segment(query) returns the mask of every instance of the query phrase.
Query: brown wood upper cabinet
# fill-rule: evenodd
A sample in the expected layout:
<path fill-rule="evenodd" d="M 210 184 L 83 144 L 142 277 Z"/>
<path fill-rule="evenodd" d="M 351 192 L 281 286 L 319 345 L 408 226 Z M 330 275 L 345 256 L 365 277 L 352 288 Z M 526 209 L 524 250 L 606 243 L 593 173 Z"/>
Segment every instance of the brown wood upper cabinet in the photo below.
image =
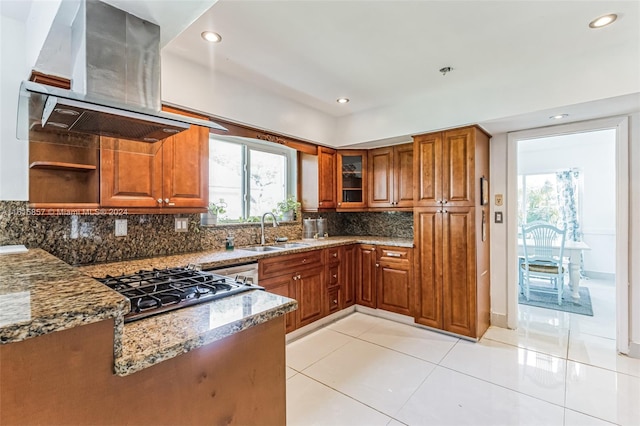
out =
<path fill-rule="evenodd" d="M 475 148 L 478 139 L 488 139 L 488 135 L 476 126 L 462 128 L 421 135 L 414 137 L 414 156 L 416 160 L 414 172 L 415 206 L 424 206 L 444 205 L 449 206 L 474 206 L 479 194 L 478 184 L 475 180 L 475 168 L 477 152 Z"/>
<path fill-rule="evenodd" d="M 206 209 L 208 202 L 209 133 L 207 128 L 192 125 L 190 129 L 158 142 L 144 146 L 137 142 L 101 137 L 101 177 L 100 204 L 110 207 L 155 208 L 191 208 Z M 165 111 L 187 115 L 186 112 L 164 107 Z M 187 114 L 199 118 L 208 119 L 194 114 Z"/>
<path fill-rule="evenodd" d="M 302 199 L 302 211 L 316 211 L 326 209 L 334 209 L 336 205 L 336 150 L 329 148 L 318 146 L 317 155 L 312 155 L 304 153 L 300 153 L 300 159 L 301 179 L 300 179 Z"/>
<path fill-rule="evenodd" d="M 414 203 L 413 177 L 414 169 L 413 161 L 414 155 L 413 143 L 369 150 L 368 163 L 369 189 L 368 206 L 372 208 L 407 207 L 413 207 Z"/>
<path fill-rule="evenodd" d="M 362 209 L 367 207 L 367 161 L 368 155 L 366 150 L 339 150 L 337 156 L 337 209 Z"/>

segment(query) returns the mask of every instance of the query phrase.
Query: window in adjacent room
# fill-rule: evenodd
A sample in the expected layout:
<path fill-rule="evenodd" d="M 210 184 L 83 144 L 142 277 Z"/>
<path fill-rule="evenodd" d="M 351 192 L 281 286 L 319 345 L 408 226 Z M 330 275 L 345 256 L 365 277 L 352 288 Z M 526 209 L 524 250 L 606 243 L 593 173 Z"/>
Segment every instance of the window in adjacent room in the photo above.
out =
<path fill-rule="evenodd" d="M 223 199 L 226 204 L 226 213 L 220 216 L 223 222 L 238 222 L 255 220 L 275 208 L 276 204 L 295 192 L 296 151 L 285 146 L 246 138 L 226 138 L 212 137 L 210 141 L 209 184 L 209 201 L 217 201 Z"/>

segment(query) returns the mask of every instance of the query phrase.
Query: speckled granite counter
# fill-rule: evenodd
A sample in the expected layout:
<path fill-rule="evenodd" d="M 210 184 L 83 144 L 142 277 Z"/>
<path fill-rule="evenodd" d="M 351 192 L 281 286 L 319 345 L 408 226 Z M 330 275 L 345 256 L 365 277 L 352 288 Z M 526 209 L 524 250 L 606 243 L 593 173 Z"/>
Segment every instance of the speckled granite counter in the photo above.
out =
<path fill-rule="evenodd" d="M 127 299 L 48 253 L 40 249 L 32 249 L 25 253 L 0 255 L 0 343 L 3 344 L 21 341 L 33 337 L 111 318 L 116 318 L 116 332 L 121 331 L 124 315 L 131 307 Z"/>
<path fill-rule="evenodd" d="M 295 241 L 308 245 L 304 247 L 287 249 L 275 251 L 259 253 L 244 250 L 240 247 L 232 251 L 218 250 L 212 250 L 178 255 L 157 257 L 110 263 L 81 266 L 77 268 L 88 275 L 95 277 L 103 277 L 109 274 L 114 275 L 128 274 L 143 270 L 158 268 L 185 266 L 191 264 L 200 265 L 204 268 L 222 267 L 229 265 L 250 262 L 265 258 L 337 246 L 357 243 L 405 247 L 413 247 L 413 239 L 367 236 L 346 236 L 344 237 L 333 237 L 315 240 L 303 240 Z"/>
<path fill-rule="evenodd" d="M 115 371 L 117 375 L 125 376 L 209 343 L 216 341 L 289 312 L 298 308 L 295 300 L 258 290 L 233 296 L 151 317 L 125 324 L 122 342 L 122 354 L 115 359 Z"/>

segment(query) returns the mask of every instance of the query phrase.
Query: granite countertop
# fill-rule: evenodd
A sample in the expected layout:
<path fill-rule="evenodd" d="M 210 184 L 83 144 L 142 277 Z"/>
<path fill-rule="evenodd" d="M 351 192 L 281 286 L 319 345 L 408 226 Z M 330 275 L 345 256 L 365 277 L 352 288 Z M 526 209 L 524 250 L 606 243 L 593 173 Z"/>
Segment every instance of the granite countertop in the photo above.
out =
<path fill-rule="evenodd" d="M 292 299 L 258 290 L 247 292 L 124 324 L 124 315 L 131 309 L 127 299 L 92 278 L 132 273 L 142 269 L 173 267 L 195 264 L 210 268 L 255 261 L 264 258 L 356 243 L 409 247 L 413 247 L 413 240 L 381 237 L 355 237 L 351 236 L 299 241 L 306 246 L 259 253 L 237 249 L 232 251 L 216 250 L 111 263 L 72 267 L 41 249 L 31 249 L 27 253 L 0 255 L 0 343 L 6 344 L 57 331 L 112 318 L 115 320 L 114 337 L 114 372 L 119 375 L 128 375 L 198 347 L 215 341 L 297 309 L 297 302 Z"/>
<path fill-rule="evenodd" d="M 226 266 L 243 263 L 254 262 L 265 258 L 338 246 L 359 243 L 363 244 L 382 245 L 402 247 L 413 247 L 413 240 L 387 237 L 363 236 L 346 236 L 344 237 L 332 237 L 314 240 L 305 240 L 289 241 L 306 244 L 306 247 L 293 248 L 261 253 L 242 250 L 242 247 L 236 247 L 234 251 L 218 250 L 212 250 L 176 255 L 156 257 L 93 265 L 79 266 L 79 270 L 90 276 L 97 277 L 103 277 L 107 275 L 118 275 L 134 273 L 141 270 L 145 270 L 184 266 L 191 264 L 199 265 L 206 269 Z"/>
<path fill-rule="evenodd" d="M 129 311 L 130 305 L 127 299 L 45 251 L 40 249 L 32 249 L 25 253 L 9 254 L 0 255 L 0 344 L 17 342 L 41 335 L 111 318 L 116 318 L 116 323 L 121 326 L 124 314 Z"/>

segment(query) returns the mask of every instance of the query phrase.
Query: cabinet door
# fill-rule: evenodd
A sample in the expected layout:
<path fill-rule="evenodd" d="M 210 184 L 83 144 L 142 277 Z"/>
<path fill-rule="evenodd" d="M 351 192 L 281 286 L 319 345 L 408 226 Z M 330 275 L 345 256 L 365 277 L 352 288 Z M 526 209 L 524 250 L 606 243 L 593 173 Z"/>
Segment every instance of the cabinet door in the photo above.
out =
<path fill-rule="evenodd" d="M 342 299 L 341 309 L 354 305 L 356 302 L 355 288 L 356 276 L 356 245 L 344 246 L 340 265 L 342 282 L 341 283 L 342 289 L 341 293 Z"/>
<path fill-rule="evenodd" d="M 431 208 L 415 208 L 414 213 L 414 225 L 416 246 L 418 255 L 415 272 L 418 284 L 416 294 L 416 322 L 435 328 L 443 328 L 442 299 L 442 225 L 443 215 L 440 208 L 433 207 Z"/>
<path fill-rule="evenodd" d="M 475 273 L 476 269 L 474 213 L 476 208 L 468 207 L 456 207 L 454 208 L 446 208 L 442 214 L 443 226 L 443 264 L 442 269 L 444 318 L 443 323 L 445 330 L 472 337 L 476 337 L 476 290 Z"/>
<path fill-rule="evenodd" d="M 100 170 L 100 205 L 110 207 L 162 207 L 162 149 L 157 144 L 145 145 L 140 142 L 105 137 L 101 137 Z M 156 151 L 149 149 L 155 147 Z M 137 147 L 145 148 L 141 150 Z"/>
<path fill-rule="evenodd" d="M 367 203 L 367 151 L 338 151 L 337 160 L 337 209 L 362 209 L 366 207 Z"/>
<path fill-rule="evenodd" d="M 318 206 L 323 209 L 336 207 L 336 151 L 332 149 L 323 147 L 318 147 L 318 175 L 319 193 Z"/>
<path fill-rule="evenodd" d="M 444 132 L 442 169 L 443 177 L 442 181 L 443 193 L 442 198 L 446 206 L 474 206 L 474 183 L 475 141 L 474 137 L 476 129 L 472 128 L 465 128 L 458 130 L 452 130 Z"/>
<path fill-rule="evenodd" d="M 295 274 L 295 279 L 296 293 L 299 306 L 297 311 L 298 327 L 304 326 L 322 318 L 324 314 L 325 298 L 326 289 L 324 284 L 323 273 L 324 268 L 322 266 L 307 270 Z"/>
<path fill-rule="evenodd" d="M 442 133 L 436 133 L 417 136 L 414 139 L 414 156 L 415 160 L 414 169 L 414 176 L 415 206 L 437 206 L 442 199 Z"/>
<path fill-rule="evenodd" d="M 412 287 L 412 277 L 410 265 L 407 261 L 402 264 L 380 261 L 377 270 L 377 308 L 406 315 L 411 315 L 412 311 L 411 307 L 412 303 L 411 291 Z"/>
<path fill-rule="evenodd" d="M 357 273 L 358 275 L 356 283 L 356 303 L 367 307 L 376 308 L 376 289 L 375 285 L 376 267 L 376 251 L 374 246 L 361 245 L 358 247 L 357 258 Z"/>
<path fill-rule="evenodd" d="M 392 207 L 393 199 L 393 147 L 387 147 L 370 150 L 368 159 L 369 163 L 369 192 L 368 203 L 369 207 Z"/>
<path fill-rule="evenodd" d="M 414 154 L 413 143 L 394 147 L 394 190 L 393 194 L 395 207 L 413 207 L 414 203 L 413 172 L 414 165 L 413 164 Z"/>
<path fill-rule="evenodd" d="M 190 129 L 166 139 L 163 145 L 163 187 L 164 207 L 199 207 L 206 208 L 208 203 L 209 132 L 207 128 L 193 125 Z"/>
<path fill-rule="evenodd" d="M 296 299 L 295 286 L 295 282 L 289 274 L 284 275 L 263 280 L 260 280 L 259 284 L 264 287 L 266 291 L 276 294 L 294 299 Z M 285 330 L 287 333 L 296 329 L 296 315 L 297 311 L 286 313 L 285 318 Z"/>

